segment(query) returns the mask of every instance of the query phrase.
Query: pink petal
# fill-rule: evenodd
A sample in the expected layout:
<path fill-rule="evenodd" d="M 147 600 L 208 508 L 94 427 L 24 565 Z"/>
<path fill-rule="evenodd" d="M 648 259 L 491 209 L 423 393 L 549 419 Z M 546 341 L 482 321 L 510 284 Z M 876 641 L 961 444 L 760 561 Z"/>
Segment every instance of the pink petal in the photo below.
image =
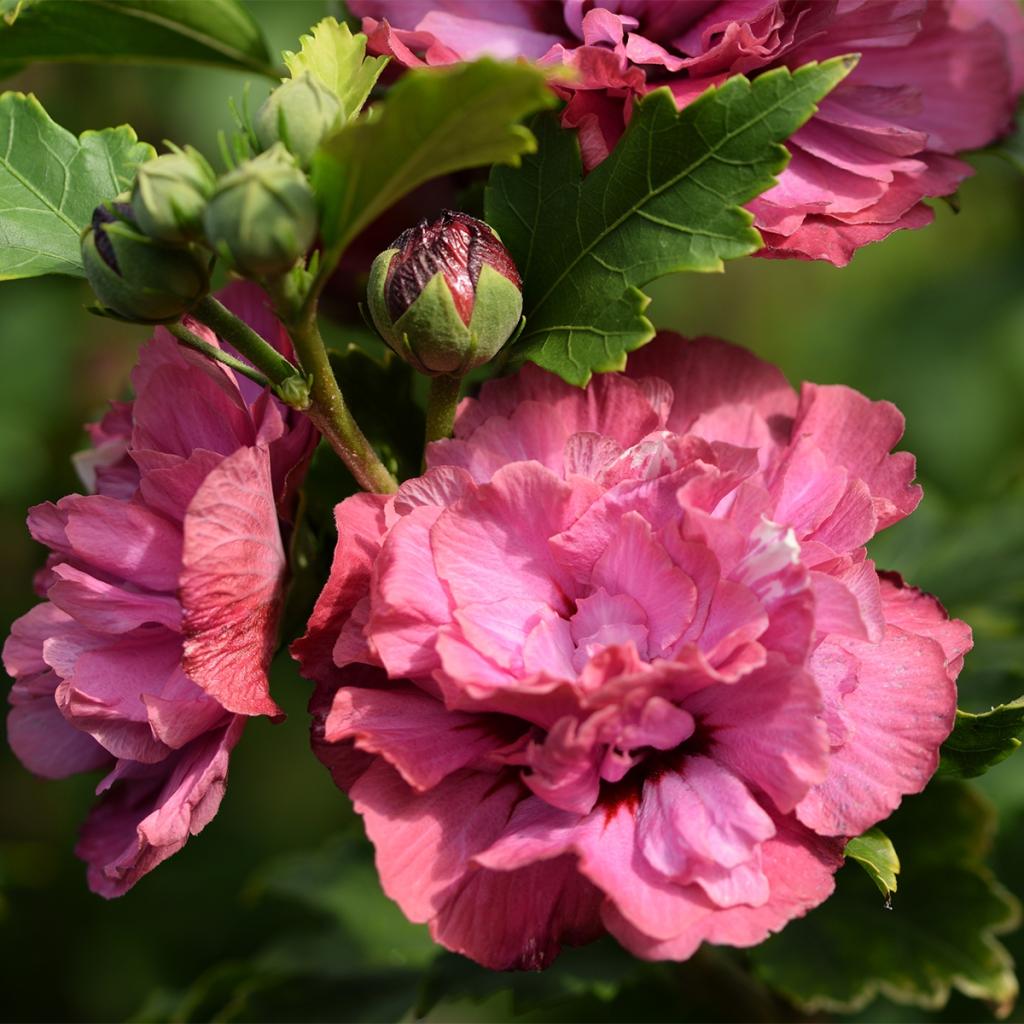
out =
<path fill-rule="evenodd" d="M 631 377 L 658 376 L 668 381 L 674 393 L 674 402 L 666 427 L 679 433 L 685 432 L 701 414 L 723 407 L 736 410 L 738 416 L 744 406 L 752 406 L 764 419 L 792 417 L 796 410 L 796 397 L 781 372 L 742 349 L 714 339 L 702 338 L 689 341 L 663 331 L 656 340 L 631 354 L 627 372 Z"/>
<path fill-rule="evenodd" d="M 707 688 L 688 698 L 685 705 L 698 721 L 697 735 L 707 735 L 711 744 L 711 756 L 744 781 L 764 791 L 782 812 L 788 812 L 805 797 L 809 789 L 826 777 L 828 746 L 826 730 L 820 718 L 821 694 L 811 675 L 771 654 L 766 666 L 747 675 L 738 683 Z"/>
<path fill-rule="evenodd" d="M 523 597 L 542 602 L 557 610 L 566 606 L 569 581 L 552 556 L 546 538 L 563 530 L 571 519 L 573 490 L 549 472 L 532 463 L 520 463 L 503 468 L 489 484 L 484 485 L 441 515 L 430 534 L 438 578 L 446 584 L 456 604 L 491 601 L 506 597 Z"/>
<path fill-rule="evenodd" d="M 855 836 L 891 814 L 904 795 L 921 791 L 938 766 L 939 747 L 952 728 L 956 705 L 955 676 L 970 641 L 968 629 L 961 623 L 947 623 L 944 614 L 932 599 L 913 591 L 900 591 L 887 582 L 882 589 L 882 606 L 888 621 L 884 639 L 876 644 L 836 637 L 821 644 L 811 660 L 812 669 L 823 679 L 833 679 L 841 687 L 839 713 L 848 733 L 846 740 L 829 758 L 827 776 L 798 804 L 797 815 L 803 823 L 822 835 Z M 950 657 L 929 633 L 946 635 L 951 641 Z M 847 671 L 832 675 L 825 666 L 840 658 Z M 919 617 L 927 623 L 921 634 L 913 631 Z"/>
<path fill-rule="evenodd" d="M 413 922 L 426 922 L 438 915 L 463 883 L 473 856 L 491 844 L 501 833 L 523 789 L 516 780 L 486 773 L 463 771 L 451 775 L 422 795 L 409 787 L 395 770 L 379 759 L 354 784 L 350 792 L 357 812 L 363 817 L 366 830 L 377 851 L 376 861 L 383 888 Z"/>
<path fill-rule="evenodd" d="M 184 669 L 195 682 L 230 711 L 242 714 L 282 714 L 269 695 L 268 668 L 275 646 L 285 560 L 280 538 L 266 450 L 243 448 L 231 455 L 207 477 L 189 506 L 184 525 L 181 596 L 184 614 Z"/>
<path fill-rule="evenodd" d="M 110 790 L 92 811 L 83 828 L 76 852 L 87 864 L 90 889 L 109 899 L 123 894 L 145 874 L 183 847 L 189 836 L 198 834 L 215 815 L 225 788 L 229 753 L 239 738 L 246 719 L 236 716 L 224 729 L 209 733 L 160 765 L 140 766 L 122 761 L 100 788 Z"/>
<path fill-rule="evenodd" d="M 541 970 L 550 965 L 563 945 L 580 945 L 597 939 L 602 932 L 599 911 L 603 898 L 601 892 L 579 874 L 573 857 L 562 857 L 541 864 L 531 865 L 509 872 L 473 868 L 430 926 L 435 940 L 493 970 Z"/>
<path fill-rule="evenodd" d="M 422 791 L 430 789 L 457 770 L 486 759 L 487 755 L 509 742 L 497 729 L 498 725 L 480 717 L 447 711 L 443 704 L 409 685 L 379 690 L 349 687 L 338 690 L 325 723 L 323 737 L 326 743 L 338 743 L 352 738 L 359 750 L 382 755 L 414 789 Z"/>
<path fill-rule="evenodd" d="M 806 383 L 801 391 L 800 406 L 793 429 L 794 438 L 807 437 L 833 464 L 843 466 L 850 474 L 863 480 L 869 486 L 880 529 L 892 524 L 910 513 L 921 500 L 921 488 L 912 484 L 915 471 L 915 459 L 908 452 L 889 453 L 903 435 L 904 419 L 895 406 L 887 402 L 872 402 L 857 392 L 841 386 L 820 387 Z"/>
<path fill-rule="evenodd" d="M 303 675 L 309 678 L 324 681 L 336 675 L 332 652 L 342 626 L 365 591 L 370 574 L 373 556 L 379 547 L 383 526 L 383 508 L 386 498 L 381 495 L 359 494 L 345 500 L 335 510 L 338 538 L 329 578 L 316 603 L 304 636 L 293 642 L 290 652 L 300 665 Z"/>
<path fill-rule="evenodd" d="M 373 638 L 373 649 L 392 675 L 397 677 L 427 675 L 439 665 L 439 656 L 435 649 L 438 629 L 451 620 L 451 599 L 439 578 L 432 549 L 431 531 L 442 513 L 437 507 L 423 506 L 414 509 L 395 524 L 384 542 L 374 568 L 374 589 L 368 628 Z"/>

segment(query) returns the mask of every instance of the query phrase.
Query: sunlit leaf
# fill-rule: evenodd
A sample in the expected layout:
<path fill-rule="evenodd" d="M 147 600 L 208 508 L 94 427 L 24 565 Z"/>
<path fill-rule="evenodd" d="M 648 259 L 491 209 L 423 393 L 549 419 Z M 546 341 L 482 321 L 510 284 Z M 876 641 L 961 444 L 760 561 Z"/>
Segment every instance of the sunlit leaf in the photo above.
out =
<path fill-rule="evenodd" d="M 366 57 L 366 37 L 361 33 L 353 34 L 347 25 L 341 24 L 334 18 L 325 18 L 311 29 L 311 34 L 300 36 L 300 50 L 296 53 L 287 50 L 282 56 L 293 78 L 305 72 L 313 74 L 339 97 L 346 120 L 357 114 L 365 102 L 388 61 L 386 56 Z"/>
<path fill-rule="evenodd" d="M 425 181 L 462 169 L 498 163 L 517 163 L 521 155 L 537 148 L 533 135 L 518 123 L 521 118 L 554 101 L 541 72 L 526 64 L 504 64 L 485 59 L 451 69 L 423 69 L 407 73 L 382 101 L 326 141 L 314 160 L 313 182 L 322 210 L 321 232 L 332 253 L 339 254 L 358 233 L 403 196 Z"/>
<path fill-rule="evenodd" d="M 899 858 L 891 841 L 880 828 L 874 827 L 861 835 L 850 840 L 847 844 L 844 851 L 846 857 L 859 863 L 875 883 L 882 895 L 887 897 L 897 891 L 897 878 L 900 868 Z"/>

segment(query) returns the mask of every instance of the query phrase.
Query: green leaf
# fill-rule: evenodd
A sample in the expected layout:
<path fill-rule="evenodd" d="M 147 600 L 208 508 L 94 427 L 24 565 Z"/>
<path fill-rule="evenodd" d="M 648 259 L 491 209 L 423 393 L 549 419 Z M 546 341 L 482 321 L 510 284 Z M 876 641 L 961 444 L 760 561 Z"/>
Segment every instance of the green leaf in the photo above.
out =
<path fill-rule="evenodd" d="M 51 273 L 83 275 L 78 235 L 90 219 L 95 206 L 124 190 L 132 182 L 136 165 L 153 157 L 153 147 L 139 141 L 129 126 L 85 132 L 78 138 L 52 121 L 34 96 L 7 92 L 0 97 L 0 217 L 0 280 L 31 277 Z"/>
<path fill-rule="evenodd" d="M 439 953 L 425 926 L 410 925 L 396 905 L 382 894 L 368 843 L 352 831 L 332 839 L 322 849 L 285 856 L 266 865 L 247 887 L 247 900 L 264 904 L 272 900 L 287 916 L 285 922 L 265 937 L 266 944 L 253 957 L 215 964 L 183 992 L 157 992 L 134 1017 L 144 1022 L 227 1021 L 381 1021 L 406 1019 L 415 1002 L 422 972 Z"/>
<path fill-rule="evenodd" d="M 410 923 L 396 905 L 382 893 L 368 842 L 359 837 L 341 834 L 318 850 L 293 854 L 272 862 L 252 882 L 248 893 L 255 898 L 273 897 L 304 906 L 339 928 L 357 953 L 350 951 L 349 960 L 357 959 L 363 967 L 425 966 L 439 953 L 425 926 Z M 262 959 L 296 971 L 309 970 L 314 964 L 290 955 L 287 944 L 269 948 Z"/>
<path fill-rule="evenodd" d="M 846 858 L 854 860 L 862 866 L 884 897 L 888 897 L 897 891 L 897 876 L 900 870 L 900 862 L 893 844 L 881 829 L 874 827 L 861 835 L 850 840 L 847 844 L 844 851 Z"/>
<path fill-rule="evenodd" d="M 982 861 L 992 842 L 994 811 L 974 790 L 959 782 L 937 781 L 924 794 L 908 799 L 887 824 L 902 860 L 900 891 L 888 910 L 865 873 L 846 867 L 839 872 L 836 894 L 823 905 L 750 952 L 759 976 L 807 1012 L 854 1012 L 882 993 L 895 1003 L 933 1009 L 945 1005 L 953 988 L 970 997 L 985 1001 L 999 1017 L 1008 1014 L 1019 991 L 1011 957 L 996 936 L 1017 927 L 1021 911 L 1014 897 L 997 883 Z"/>
<path fill-rule="evenodd" d="M 217 65 L 276 76 L 260 28 L 238 0 L 23 0 L 5 13 L 4 24 L 0 24 L 0 64 L 25 64 L 38 61 L 165 63 L 196 63 Z"/>
<path fill-rule="evenodd" d="M 1024 696 L 983 713 L 973 713 L 958 709 L 953 731 L 942 747 L 939 775 L 960 778 L 971 778 L 980 776 L 1015 752 L 1021 745 L 1024 734 Z"/>
<path fill-rule="evenodd" d="M 527 64 L 500 63 L 486 59 L 452 69 L 421 69 L 406 74 L 382 102 L 327 140 L 314 160 L 313 183 L 322 207 L 322 234 L 333 256 L 341 253 L 351 240 L 389 207 L 421 183 L 458 170 L 501 162 L 515 164 L 522 154 L 533 152 L 537 144 L 529 131 L 517 123 L 522 117 L 554 101 L 541 72 Z"/>
<path fill-rule="evenodd" d="M 815 104 L 852 70 L 856 57 L 841 57 L 792 72 L 782 67 L 750 81 L 739 75 L 708 91 L 680 112 L 667 89 L 654 91 L 638 104 L 626 132 L 608 158 L 584 179 L 576 138 L 560 129 L 554 114 L 534 120 L 540 150 L 517 170 L 495 167 L 487 192 L 487 219 L 512 252 L 524 282 L 526 328 L 513 351 L 513 361 L 530 360 L 583 387 L 593 372 L 623 369 L 627 353 L 651 340 L 655 328 L 643 313 L 650 299 L 639 289 L 656 278 L 677 271 L 719 271 L 723 260 L 752 253 L 762 241 L 743 205 L 772 185 L 789 158 L 781 143 L 815 112 Z"/>
<path fill-rule="evenodd" d="M 346 121 L 360 111 L 388 61 L 386 56 L 366 57 L 366 36 L 360 33 L 354 35 L 347 25 L 341 24 L 332 16 L 321 21 L 311 29 L 311 34 L 300 36 L 301 49 L 298 53 L 286 51 L 283 56 L 286 65 L 293 78 L 307 72 L 312 73 L 339 96 Z"/>

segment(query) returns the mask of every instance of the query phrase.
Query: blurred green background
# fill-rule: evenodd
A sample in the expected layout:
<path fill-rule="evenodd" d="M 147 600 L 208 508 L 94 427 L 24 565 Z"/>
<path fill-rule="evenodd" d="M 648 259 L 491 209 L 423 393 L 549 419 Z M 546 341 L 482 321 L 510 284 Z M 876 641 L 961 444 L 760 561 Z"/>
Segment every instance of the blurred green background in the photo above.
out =
<path fill-rule="evenodd" d="M 410 981 L 431 953 L 419 930 L 406 927 L 380 896 L 356 838 L 311 858 L 302 853 L 354 832 L 346 803 L 308 752 L 304 707 L 308 686 L 281 663 L 274 694 L 290 713 L 281 726 L 254 721 L 233 758 L 229 790 L 220 814 L 204 833 L 121 900 L 108 903 L 86 891 L 83 867 L 72 854 L 74 834 L 91 801 L 90 778 L 51 783 L 31 778 L 5 749 L 0 753 L 0 1013 L 6 1020 L 143 1020 L 179 1016 L 260 1019 L 245 993 L 256 984 L 245 962 L 289 930 L 337 910 L 343 925 L 301 955 L 331 958 L 330 983 L 318 1011 L 278 1002 L 278 1019 L 394 1019 L 407 1010 L 397 980 Z M 961 192 L 961 214 L 939 203 L 935 225 L 863 250 L 842 272 L 823 264 L 741 260 L 721 275 L 677 277 L 658 283 L 651 312 L 658 324 L 687 334 L 712 333 L 740 342 L 780 364 L 793 381 L 842 382 L 896 403 L 908 417 L 905 446 L 916 453 L 927 498 L 916 516 L 878 541 L 877 558 L 935 592 L 978 627 L 978 648 L 963 679 L 962 704 L 978 708 L 1012 696 L 1024 663 L 1024 499 L 1024 191 L 1019 173 L 996 157 L 984 156 Z M 0 285 L 0 544 L 3 572 L 0 606 L 3 630 L 32 604 L 31 576 L 44 557 L 23 528 L 26 507 L 77 488 L 67 456 L 81 444 L 81 423 L 100 414 L 107 398 L 123 393 L 135 349 L 145 334 L 85 314 L 86 290 L 76 280 L 50 279 Z M 36 93 L 55 120 L 74 131 L 130 121 L 147 141 L 192 142 L 213 156 L 217 129 L 229 125 L 226 100 L 243 92 L 242 76 L 203 68 L 36 67 L 4 85 Z M 995 858 L 1006 885 L 1024 897 L 1024 755 L 996 768 L 981 785 L 999 806 L 1002 824 Z M 293 48 L 298 35 L 326 12 L 323 2 L 250 3 L 274 49 Z M 603 1003 L 602 1019 L 706 1019 L 706 1008 L 682 982 L 685 971 L 670 976 L 680 1001 L 648 1007 L 641 998 Z M 447 1008 L 445 1019 L 506 1020 L 514 1008 L 502 993 Z M 342 889 L 310 891 L 318 876 L 352 855 L 357 859 Z M 344 966 L 361 960 L 365 931 L 388 952 L 359 973 Z M 924 1014 L 883 1004 L 862 1015 L 868 1020 L 919 1020 Z M 955 999 L 947 1019 L 989 1019 L 984 1007 Z M 259 104 L 267 84 L 254 82 L 250 103 Z M 1024 959 L 1018 936 L 1007 943 Z"/>

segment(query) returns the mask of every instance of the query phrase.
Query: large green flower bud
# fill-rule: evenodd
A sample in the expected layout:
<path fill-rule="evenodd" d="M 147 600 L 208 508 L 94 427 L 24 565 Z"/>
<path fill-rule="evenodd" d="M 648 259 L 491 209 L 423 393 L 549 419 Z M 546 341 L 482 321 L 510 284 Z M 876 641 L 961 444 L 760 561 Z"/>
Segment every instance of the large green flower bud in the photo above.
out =
<path fill-rule="evenodd" d="M 132 194 L 132 211 L 139 228 L 150 237 L 169 242 L 180 242 L 197 239 L 201 234 L 203 213 L 216 183 L 216 178 L 210 166 L 198 152 L 192 149 L 164 154 L 139 166 Z"/>
<path fill-rule="evenodd" d="M 324 138 L 337 127 L 341 120 L 342 108 L 339 97 L 311 73 L 305 72 L 296 78 L 286 81 L 272 92 L 256 113 L 253 124 L 257 138 L 264 149 L 268 149 L 277 142 L 281 142 L 303 168 L 308 167 L 316 150 Z"/>
<path fill-rule="evenodd" d="M 213 249 L 234 269 L 242 275 L 255 278 L 285 274 L 308 249 L 316 236 L 317 226 L 316 204 L 310 187 L 304 175 L 281 145 L 276 143 L 271 149 L 241 165 L 221 178 L 206 209 L 203 221 L 207 240 Z"/>
<path fill-rule="evenodd" d="M 434 222 L 425 221 L 403 233 L 372 265 L 368 287 L 368 302 L 371 316 L 382 337 L 393 350 L 422 373 L 461 375 L 493 358 L 513 333 L 521 318 L 522 302 L 521 281 L 511 255 L 488 225 L 463 213 L 446 211 Z"/>
<path fill-rule="evenodd" d="M 100 206 L 95 209 L 91 223 L 82 234 L 81 250 L 85 272 L 93 291 L 104 310 L 119 318 L 138 323 L 172 323 L 191 309 L 209 291 L 209 256 L 195 247 L 165 244 L 142 234 L 131 219 L 131 207 L 126 203 L 115 203 L 112 207 Z"/>

